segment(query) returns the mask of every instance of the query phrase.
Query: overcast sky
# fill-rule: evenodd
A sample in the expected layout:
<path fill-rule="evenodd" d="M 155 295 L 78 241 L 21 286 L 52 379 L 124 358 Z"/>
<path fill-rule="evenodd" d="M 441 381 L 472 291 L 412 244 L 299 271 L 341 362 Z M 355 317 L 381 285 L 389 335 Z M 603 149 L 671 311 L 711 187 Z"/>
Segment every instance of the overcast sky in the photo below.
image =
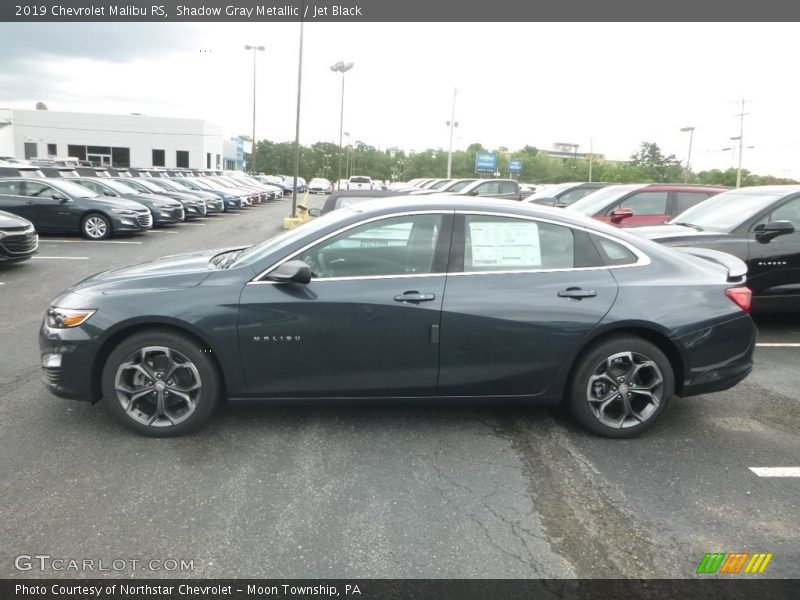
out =
<path fill-rule="evenodd" d="M 616 159 L 627 159 L 641 141 L 653 141 L 685 162 L 689 139 L 680 127 L 696 126 L 691 164 L 694 170 L 734 167 L 730 137 L 739 134 L 740 99 L 746 98 L 745 136 L 744 168 L 763 174 L 800 178 L 800 119 L 794 58 L 797 54 L 797 24 L 422 23 L 312 24 L 305 25 L 301 142 L 338 141 L 340 78 L 328 66 L 340 60 L 356 63 L 346 80 L 344 129 L 355 139 L 380 147 L 396 146 L 411 150 L 446 147 L 453 91 L 457 87 L 455 148 L 463 148 L 476 141 L 490 148 L 551 147 L 554 142 L 569 142 Z M 202 118 L 220 124 L 230 136 L 252 131 L 252 54 L 244 51 L 243 44 L 266 45 L 267 51 L 258 55 L 258 137 L 284 141 L 294 139 L 299 23 L 210 24 L 1 23 L 0 28 L 0 107 L 33 108 L 38 100 L 56 110 Z"/>

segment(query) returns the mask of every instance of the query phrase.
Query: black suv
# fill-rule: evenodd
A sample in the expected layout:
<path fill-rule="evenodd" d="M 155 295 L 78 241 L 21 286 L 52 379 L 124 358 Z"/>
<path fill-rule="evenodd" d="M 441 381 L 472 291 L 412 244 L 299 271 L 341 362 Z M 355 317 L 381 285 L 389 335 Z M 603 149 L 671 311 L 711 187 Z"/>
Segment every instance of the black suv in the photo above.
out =
<path fill-rule="evenodd" d="M 49 179 L 8 178 L 0 180 L 0 209 L 20 216 L 32 222 L 38 232 L 79 232 L 91 240 L 103 240 L 114 233 L 146 231 L 152 227 L 152 216 L 149 210 L 140 203 L 122 198 L 108 198 L 67 180 Z"/>
<path fill-rule="evenodd" d="M 31 222 L 11 213 L 0 211 L 0 262 L 19 261 L 30 259 L 37 251 L 38 247 L 38 236 Z"/>

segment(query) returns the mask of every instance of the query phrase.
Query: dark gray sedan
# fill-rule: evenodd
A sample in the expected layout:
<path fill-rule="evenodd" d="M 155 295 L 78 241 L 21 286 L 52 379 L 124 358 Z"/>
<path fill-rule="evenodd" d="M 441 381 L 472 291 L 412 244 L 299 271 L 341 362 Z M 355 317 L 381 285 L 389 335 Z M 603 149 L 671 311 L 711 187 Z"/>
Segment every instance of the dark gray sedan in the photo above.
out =
<path fill-rule="evenodd" d="M 748 314 L 750 295 L 744 284 L 745 263 L 727 254 L 709 250 L 671 249 L 566 211 L 504 201 L 405 197 L 354 205 L 322 217 L 255 246 L 193 253 L 100 273 L 77 284 L 54 299 L 40 331 L 41 360 L 47 389 L 59 396 L 104 402 L 122 423 L 147 436 L 184 434 L 205 422 L 220 399 L 389 398 L 523 399 L 542 406 L 565 403 L 582 425 L 601 436 L 632 437 L 652 426 L 674 395 L 687 396 L 729 389 L 751 371 L 756 328 Z"/>

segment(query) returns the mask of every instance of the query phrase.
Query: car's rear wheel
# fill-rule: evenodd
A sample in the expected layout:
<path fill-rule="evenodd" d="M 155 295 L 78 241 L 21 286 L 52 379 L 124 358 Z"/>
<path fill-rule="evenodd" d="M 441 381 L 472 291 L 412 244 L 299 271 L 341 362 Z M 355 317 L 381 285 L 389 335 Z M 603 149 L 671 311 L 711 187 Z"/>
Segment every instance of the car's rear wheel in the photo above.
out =
<path fill-rule="evenodd" d="M 106 216 L 99 213 L 91 213 L 83 218 L 81 225 L 81 231 L 84 237 L 91 240 L 103 240 L 109 238 L 112 232 L 111 222 Z"/>
<path fill-rule="evenodd" d="M 143 435 L 162 437 L 181 435 L 195 430 L 208 420 L 219 400 L 221 385 L 221 378 L 208 350 L 189 337 L 173 332 L 145 331 L 128 337 L 112 350 L 104 367 L 102 378 L 103 399 L 115 418 L 127 427 Z"/>
<path fill-rule="evenodd" d="M 572 414 L 587 429 L 601 436 L 615 438 L 627 438 L 634 437 L 651 427 L 666 407 L 674 392 L 674 372 L 668 359 L 657 346 L 642 338 L 630 335 L 618 335 L 604 340 L 588 348 L 579 358 L 568 388 L 567 404 Z"/>

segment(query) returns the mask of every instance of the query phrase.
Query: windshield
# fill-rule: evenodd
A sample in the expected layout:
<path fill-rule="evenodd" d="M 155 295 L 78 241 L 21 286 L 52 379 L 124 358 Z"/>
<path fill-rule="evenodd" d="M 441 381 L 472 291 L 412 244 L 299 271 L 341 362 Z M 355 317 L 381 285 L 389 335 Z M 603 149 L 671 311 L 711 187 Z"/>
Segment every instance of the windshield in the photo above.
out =
<path fill-rule="evenodd" d="M 163 193 L 165 190 L 161 187 L 153 183 L 149 180 L 145 178 L 137 178 L 135 183 L 153 192 L 159 193 Z"/>
<path fill-rule="evenodd" d="M 639 184 L 628 184 L 626 185 L 614 185 L 603 188 L 585 196 L 579 200 L 571 204 L 568 209 L 576 211 L 588 216 L 593 216 L 604 209 L 615 201 L 629 193 L 646 186 Z"/>
<path fill-rule="evenodd" d="M 269 255 L 280 247 L 290 245 L 296 240 L 323 229 L 331 223 L 341 219 L 343 210 L 334 212 L 317 218 L 293 229 L 288 230 L 244 251 L 236 257 L 235 262 L 236 266 L 252 264 L 261 260 Z"/>
<path fill-rule="evenodd" d="M 118 193 L 123 194 L 136 194 L 140 193 L 132 187 L 120 182 L 113 180 L 104 180 L 103 183 Z"/>
<path fill-rule="evenodd" d="M 732 230 L 769 206 L 778 199 L 788 194 L 785 190 L 761 191 L 732 190 L 714 196 L 688 209 L 669 222 L 673 224 L 685 223 L 700 227 L 704 230 L 716 232 L 727 232 Z"/>
<path fill-rule="evenodd" d="M 47 182 L 51 184 L 55 187 L 72 197 L 83 198 L 92 198 L 100 195 L 80 185 L 67 181 L 53 181 L 51 180 Z"/>

